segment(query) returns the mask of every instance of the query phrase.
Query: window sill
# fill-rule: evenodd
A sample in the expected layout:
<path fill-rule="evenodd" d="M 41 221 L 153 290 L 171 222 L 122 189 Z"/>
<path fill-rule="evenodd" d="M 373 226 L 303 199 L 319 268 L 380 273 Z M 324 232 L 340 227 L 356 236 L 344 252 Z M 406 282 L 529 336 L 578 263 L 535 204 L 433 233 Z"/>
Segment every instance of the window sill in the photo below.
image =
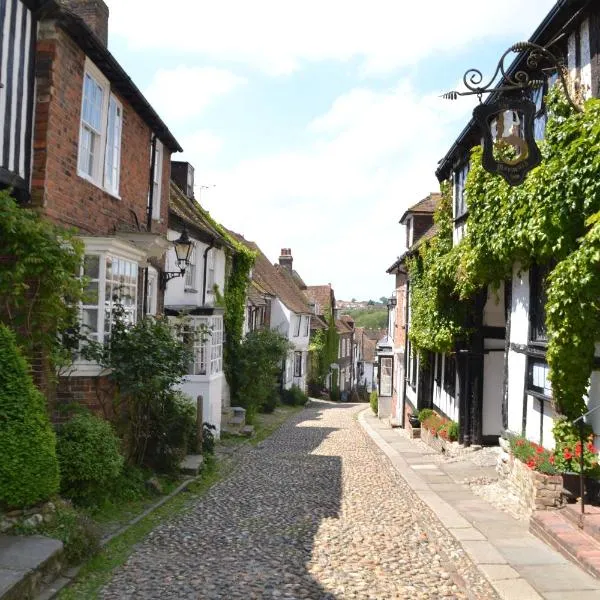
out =
<path fill-rule="evenodd" d="M 552 402 L 552 398 L 540 392 L 532 390 L 533 389 L 526 389 L 526 394 L 528 395 L 547 402 Z"/>
<path fill-rule="evenodd" d="M 81 178 L 92 185 L 113 198 L 113 199 L 121 201 L 122 199 L 118 193 L 108 189 L 103 186 L 96 181 L 87 174 L 83 172 L 78 170 L 77 174 Z"/>
<path fill-rule="evenodd" d="M 186 287 L 185 289 L 184 287 L 184 292 L 187 293 L 194 293 L 194 294 L 198 293 L 198 290 L 194 288 L 190 288 Z"/>

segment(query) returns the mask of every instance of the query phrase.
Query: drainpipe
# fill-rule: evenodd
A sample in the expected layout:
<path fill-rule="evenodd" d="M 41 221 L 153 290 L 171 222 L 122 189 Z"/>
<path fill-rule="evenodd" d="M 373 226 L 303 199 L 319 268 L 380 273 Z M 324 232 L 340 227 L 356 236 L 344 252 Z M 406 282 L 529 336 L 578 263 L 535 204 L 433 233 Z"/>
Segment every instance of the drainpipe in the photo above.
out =
<path fill-rule="evenodd" d="M 202 305 L 204 306 L 206 302 L 206 298 L 207 272 L 207 257 L 208 253 L 215 245 L 215 238 L 212 238 L 209 246 L 205 250 L 203 256 L 203 262 L 204 266 L 203 271 L 203 301 Z"/>
<path fill-rule="evenodd" d="M 408 352 L 408 323 L 409 313 L 408 315 L 409 303 L 408 299 L 410 291 L 408 278 L 407 278 L 405 289 L 406 289 L 404 307 L 404 324 L 405 336 L 403 368 L 402 397 L 402 404 L 401 427 L 405 429 L 405 414 L 407 378 Z"/>
<path fill-rule="evenodd" d="M 151 151 L 151 161 L 149 177 L 149 187 L 147 213 L 147 231 L 151 233 L 152 227 L 153 199 L 154 187 L 154 178 L 156 150 L 156 135 L 152 134 Z M 144 268 L 143 283 L 144 294 L 143 307 L 143 313 L 146 317 L 148 302 L 148 288 L 149 284 L 148 267 Z"/>
<path fill-rule="evenodd" d="M 152 134 L 151 151 L 151 162 L 149 178 L 148 210 L 147 215 L 147 229 L 149 233 L 152 228 L 153 201 L 155 168 L 156 154 L 156 135 Z"/>

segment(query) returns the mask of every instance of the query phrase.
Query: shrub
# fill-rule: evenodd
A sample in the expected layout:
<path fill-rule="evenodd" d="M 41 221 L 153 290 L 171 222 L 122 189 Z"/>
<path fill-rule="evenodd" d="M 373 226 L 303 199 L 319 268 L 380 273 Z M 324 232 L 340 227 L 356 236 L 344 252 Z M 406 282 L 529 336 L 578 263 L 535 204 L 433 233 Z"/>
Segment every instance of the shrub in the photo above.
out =
<path fill-rule="evenodd" d="M 378 413 L 378 396 L 376 391 L 372 391 L 369 398 L 370 405 L 373 412 L 376 416 Z"/>
<path fill-rule="evenodd" d="M 458 441 L 459 429 L 458 423 L 454 421 L 450 421 L 449 425 L 448 426 L 448 432 L 449 440 L 452 441 Z"/>
<path fill-rule="evenodd" d="M 216 430 L 215 426 L 205 422 L 203 425 L 203 437 L 202 450 L 203 454 L 214 454 L 215 442 L 215 437 L 214 433 Z"/>
<path fill-rule="evenodd" d="M 553 432 L 556 442 L 554 454 L 556 467 L 562 472 L 581 473 L 581 455 L 583 451 L 583 470 L 585 474 L 591 477 L 596 477 L 600 476 L 600 468 L 598 462 L 598 451 L 593 444 L 594 440 L 594 435 L 592 429 L 589 425 L 585 424 L 583 437 L 584 437 L 583 447 L 578 429 L 567 420 L 563 418 L 556 421 L 553 428 Z"/>
<path fill-rule="evenodd" d="M 72 419 L 58 428 L 57 451 L 61 474 L 61 493 L 75 502 L 82 504 L 93 504 L 106 497 L 106 485 L 121 474 L 124 461 L 120 451 L 120 442 L 109 422 L 88 413 L 79 413 Z"/>
<path fill-rule="evenodd" d="M 273 396 L 281 370 L 281 365 L 287 354 L 289 347 L 289 341 L 276 331 L 266 329 L 249 332 L 244 339 L 237 353 L 236 378 L 239 384 L 240 395 L 239 402 L 246 410 L 246 417 L 248 422 L 252 422 L 254 415 L 264 406 L 268 409 L 273 405 Z"/>
<path fill-rule="evenodd" d="M 185 448 L 186 444 L 180 439 L 187 430 L 184 426 L 190 410 L 194 413 L 194 406 L 188 401 L 178 401 L 173 388 L 187 372 L 192 353 L 177 337 L 173 327 L 164 319 L 147 317 L 132 325 L 127 322 L 125 310 L 122 305 L 116 305 L 112 315 L 113 321 L 110 339 L 103 344 L 90 341 L 84 351 L 85 357 L 110 370 L 109 377 L 115 385 L 117 392 L 112 399 L 115 413 L 122 417 L 119 427 L 126 441 L 127 460 L 133 464 L 169 470 L 175 461 L 172 456 L 172 450 L 175 446 Z"/>
<path fill-rule="evenodd" d="M 431 409 L 429 408 L 424 408 L 419 411 L 418 416 L 420 422 L 423 423 L 430 417 L 436 413 Z"/>
<path fill-rule="evenodd" d="M 17 347 L 14 334 L 4 325 L 0 325 L 0 504 L 12 507 L 27 506 L 46 499 L 57 492 L 59 487 L 59 471 L 56 453 L 56 438 L 46 413 L 45 400 L 40 391 L 35 388 L 26 362 Z"/>
<path fill-rule="evenodd" d="M 320 383 L 316 379 L 312 379 L 308 381 L 308 396 L 315 398 L 319 398 L 321 394 L 322 387 Z"/>
<path fill-rule="evenodd" d="M 187 452 L 190 441 L 196 438 L 196 408 L 189 398 L 179 391 L 165 391 L 149 405 L 149 412 L 147 416 L 149 437 L 144 452 L 144 464 L 149 467 L 160 472 L 174 474 L 178 472 L 180 463 Z"/>
<path fill-rule="evenodd" d="M 524 436 L 514 436 L 510 437 L 510 445 L 513 456 L 523 462 L 531 469 L 546 474 L 556 474 L 558 471 L 555 464 L 555 456 L 552 452 L 533 442 L 528 440 Z"/>
<path fill-rule="evenodd" d="M 282 391 L 281 398 L 282 403 L 287 405 L 294 406 L 300 406 L 306 404 L 308 397 L 298 386 L 294 385 L 289 389 L 285 389 Z"/>
<path fill-rule="evenodd" d="M 271 393 L 261 404 L 259 408 L 261 412 L 269 414 L 273 412 L 279 403 L 280 399 L 280 395 L 277 387 L 274 386 Z"/>

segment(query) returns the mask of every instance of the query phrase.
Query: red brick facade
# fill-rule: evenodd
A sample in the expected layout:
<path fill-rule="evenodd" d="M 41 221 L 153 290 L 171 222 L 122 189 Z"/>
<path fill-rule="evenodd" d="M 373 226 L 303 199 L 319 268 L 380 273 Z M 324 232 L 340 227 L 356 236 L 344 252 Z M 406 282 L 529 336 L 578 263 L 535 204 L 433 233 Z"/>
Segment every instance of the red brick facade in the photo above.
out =
<path fill-rule="evenodd" d="M 147 206 L 150 181 L 152 129 L 123 97 L 113 89 L 110 90 L 123 105 L 122 119 L 119 194 L 118 198 L 78 175 L 78 158 L 84 73 L 86 61 L 86 54 L 69 35 L 54 21 L 43 21 L 40 25 L 37 45 L 36 68 L 36 93 L 31 194 L 31 202 L 45 217 L 62 226 L 76 229 L 81 235 L 107 237 L 119 231 L 146 230 Z M 47 395 L 51 406 L 76 402 L 106 416 L 107 379 L 74 375 L 60 378 L 56 389 L 52 390 L 46 381 L 39 381 Z M 160 220 L 152 220 L 152 232 L 167 235 L 171 151 L 163 145 L 160 209 Z M 143 293 L 141 275 L 138 296 Z M 162 295 L 158 295 L 158 305 L 162 309 Z M 53 417 L 60 418 L 60 414 L 55 412 Z"/>
<path fill-rule="evenodd" d="M 123 122 L 121 144 L 120 198 L 116 198 L 77 174 L 77 168 L 85 54 L 69 36 L 52 22 L 41 23 L 37 47 L 37 65 L 36 72 L 37 92 L 34 137 L 34 159 L 32 181 L 32 203 L 42 209 L 45 216 L 59 224 L 79 230 L 82 234 L 106 236 L 120 230 L 130 230 L 146 223 L 146 209 L 150 177 L 151 129 L 123 98 L 116 94 L 123 107 Z M 168 202 L 170 170 L 170 153 L 165 146 L 163 154 L 161 200 L 161 220 L 153 222 L 152 230 L 157 233 L 167 234 Z"/>

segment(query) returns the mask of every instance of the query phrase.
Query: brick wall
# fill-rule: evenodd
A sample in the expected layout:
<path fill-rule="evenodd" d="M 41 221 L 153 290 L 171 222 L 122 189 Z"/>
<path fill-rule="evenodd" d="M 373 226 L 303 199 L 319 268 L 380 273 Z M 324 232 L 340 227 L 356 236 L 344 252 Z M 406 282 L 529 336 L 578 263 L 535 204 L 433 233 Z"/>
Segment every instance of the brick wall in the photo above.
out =
<path fill-rule="evenodd" d="M 85 54 L 69 36 L 53 21 L 43 21 L 40 25 L 37 47 L 36 74 L 36 104 L 31 202 L 46 217 L 59 225 L 75 229 L 83 235 L 109 236 L 120 230 L 136 230 L 139 224 L 145 230 L 147 219 L 146 215 L 150 176 L 151 130 L 125 99 L 116 94 L 123 107 L 119 198 L 114 197 L 77 174 L 78 150 Z M 52 390 L 38 376 L 38 380 L 52 407 L 74 401 L 83 404 L 98 413 L 104 413 L 99 390 L 106 390 L 107 382 L 105 378 L 83 377 L 61 377 L 56 389 Z M 165 147 L 163 152 L 160 220 L 152 222 L 152 232 L 167 235 L 170 168 L 170 152 Z M 159 312 L 163 305 L 163 296 L 159 294 Z M 140 286 L 138 295 L 144 294 Z"/>
<path fill-rule="evenodd" d="M 413 244 L 417 242 L 422 236 L 425 232 L 433 223 L 433 215 L 413 215 Z"/>
<path fill-rule="evenodd" d="M 88 235 L 111 235 L 117 230 L 127 230 L 137 227 L 135 215 L 140 225 L 145 226 L 150 170 L 151 130 L 124 99 L 116 94 L 123 107 L 123 121 L 121 151 L 120 198 L 116 198 L 77 175 L 79 135 L 85 55 L 70 37 L 52 22 L 42 22 L 37 47 L 37 65 L 36 69 L 37 95 L 34 137 L 34 159 L 32 181 L 32 203 L 40 208 L 49 219 L 64 226 L 73 227 Z M 162 170 L 161 220 L 153 222 L 152 231 L 166 234 L 168 217 L 168 183 L 170 175 L 170 153 L 164 149 Z"/>

